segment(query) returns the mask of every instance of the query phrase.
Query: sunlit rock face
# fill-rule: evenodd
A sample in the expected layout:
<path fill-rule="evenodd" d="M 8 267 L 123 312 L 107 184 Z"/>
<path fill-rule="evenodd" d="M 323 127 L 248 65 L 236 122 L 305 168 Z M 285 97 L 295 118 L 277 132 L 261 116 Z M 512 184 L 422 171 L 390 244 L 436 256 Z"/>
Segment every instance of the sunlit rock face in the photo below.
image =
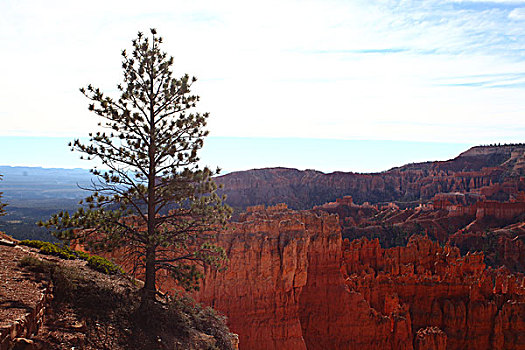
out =
<path fill-rule="evenodd" d="M 208 271 L 197 296 L 198 300 L 225 313 L 239 337 L 242 349 L 306 349 L 299 317 L 299 297 L 307 283 L 308 269 L 308 254 L 311 242 L 310 225 L 314 224 L 318 230 L 325 223 L 327 233 L 331 228 L 338 229 L 337 221 L 327 215 L 308 220 L 303 216 L 283 208 L 270 208 L 266 210 L 261 207 L 251 209 L 241 217 L 240 222 L 231 224 L 230 228 L 218 236 L 217 243 L 226 249 L 229 259 L 228 269 L 224 272 Z"/>
<path fill-rule="evenodd" d="M 338 216 L 322 212 L 289 210 L 283 205 L 266 208 L 262 206 L 250 208 L 226 231 L 217 235 L 217 243 L 226 249 L 230 258 L 227 272 L 208 272 L 200 290 L 195 296 L 198 300 L 219 310 L 228 316 L 230 328 L 240 336 L 240 349 L 508 349 L 523 349 L 525 345 L 525 288 L 522 276 L 514 275 L 503 269 L 495 270 L 486 268 L 481 253 L 461 256 L 457 248 L 442 246 L 422 236 L 412 237 L 406 247 L 383 249 L 377 240 L 358 239 L 351 242 L 342 240 Z"/>

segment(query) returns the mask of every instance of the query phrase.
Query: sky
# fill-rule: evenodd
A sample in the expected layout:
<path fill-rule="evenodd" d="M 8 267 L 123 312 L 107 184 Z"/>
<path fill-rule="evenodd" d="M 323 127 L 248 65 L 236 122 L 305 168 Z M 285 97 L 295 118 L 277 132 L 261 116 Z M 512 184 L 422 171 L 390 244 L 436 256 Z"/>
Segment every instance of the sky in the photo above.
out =
<path fill-rule="evenodd" d="M 447 159 L 476 144 L 524 142 L 525 128 L 525 0 L 464 1 L 456 0 L 395 1 L 391 0 L 247 1 L 102 1 L 77 2 L 73 1 L 0 0 L 0 68 L 0 165 L 37 165 L 49 167 L 83 167 L 66 147 L 54 147 L 67 139 L 82 137 L 96 128 L 97 118 L 87 111 L 87 101 L 77 89 L 91 83 L 111 95 L 117 96 L 116 86 L 122 79 L 120 50 L 129 48 L 138 31 L 148 32 L 153 26 L 164 39 L 164 50 L 175 57 L 175 75 L 187 73 L 199 78 L 193 89 L 202 98 L 197 110 L 211 112 L 208 126 L 211 136 L 201 156 L 208 164 L 221 166 L 229 171 L 271 166 L 285 166 L 333 171 L 378 171 L 413 161 Z"/>

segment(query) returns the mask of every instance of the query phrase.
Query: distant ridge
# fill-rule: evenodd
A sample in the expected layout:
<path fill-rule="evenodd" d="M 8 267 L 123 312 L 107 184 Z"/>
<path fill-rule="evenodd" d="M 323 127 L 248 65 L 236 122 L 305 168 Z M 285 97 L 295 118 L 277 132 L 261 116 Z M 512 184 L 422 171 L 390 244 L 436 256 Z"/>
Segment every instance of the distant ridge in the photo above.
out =
<path fill-rule="evenodd" d="M 438 193 L 447 192 L 467 192 L 494 183 L 498 183 L 525 175 L 525 144 L 475 146 L 448 161 L 432 161 L 408 164 L 378 173 L 331 172 L 326 174 L 315 170 L 299 170 L 291 168 L 268 168 L 234 172 L 216 178 L 217 182 L 224 185 L 222 192 L 227 195 L 227 203 L 236 208 L 244 208 L 248 206 L 261 204 L 272 205 L 283 202 L 295 209 L 307 209 L 350 194 L 358 204 L 367 201 L 372 203 L 385 202 L 419 202 L 428 200 Z"/>
<path fill-rule="evenodd" d="M 350 194 L 356 203 L 406 202 L 410 205 L 429 200 L 437 193 L 458 191 L 468 192 L 493 183 L 499 183 L 525 175 L 525 144 L 501 145 L 475 146 L 463 152 L 456 157 L 446 161 L 431 161 L 408 164 L 377 173 L 334 172 L 326 173 L 314 169 L 301 170 L 283 167 L 266 168 L 232 172 L 226 175 L 216 177 L 216 181 L 224 185 L 222 192 L 228 196 L 227 203 L 236 208 L 244 208 L 248 206 L 260 204 L 273 205 L 283 202 L 295 209 L 308 209 Z M 44 209 L 49 208 L 72 209 L 86 194 L 78 185 L 88 185 L 92 177 L 88 170 L 77 168 L 73 169 L 0 166 L 0 174 L 5 175 L 0 183 L 0 191 L 4 191 L 4 199 L 10 206 L 13 216 L 9 220 L 20 220 L 17 213 L 12 211 L 18 208 Z M 24 221 L 35 223 L 36 214 L 28 216 Z"/>
<path fill-rule="evenodd" d="M 12 204 L 26 200 L 45 199 L 61 199 L 66 198 L 75 199 L 84 197 L 87 193 L 78 186 L 85 186 L 90 183 L 92 176 L 88 170 L 76 168 L 77 169 L 50 168 L 17 166 L 13 167 L 9 166 L 0 166 L 0 172 L 3 176 L 3 181 L 0 182 L 0 191 L 4 192 L 5 201 Z"/>

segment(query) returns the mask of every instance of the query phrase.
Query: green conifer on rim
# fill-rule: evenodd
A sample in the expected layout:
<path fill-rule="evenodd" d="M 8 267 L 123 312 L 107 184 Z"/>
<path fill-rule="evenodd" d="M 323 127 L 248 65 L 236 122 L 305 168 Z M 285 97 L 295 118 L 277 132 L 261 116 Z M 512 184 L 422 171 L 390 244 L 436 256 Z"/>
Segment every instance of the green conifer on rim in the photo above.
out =
<path fill-rule="evenodd" d="M 103 166 L 90 170 L 96 177 L 89 188 L 92 194 L 83 201 L 84 205 L 73 214 L 61 212 L 42 225 L 55 228 L 55 236 L 67 240 L 75 239 L 99 250 L 121 249 L 134 262 L 134 266 L 144 272 L 143 305 L 156 299 L 158 271 L 165 270 L 186 290 L 195 288 L 202 275 L 199 265 L 219 266 L 226 257 L 222 249 L 210 243 L 211 236 L 224 225 L 232 211 L 216 193 L 217 187 L 211 178 L 220 171 L 213 171 L 206 167 L 199 168 L 197 154 L 209 132 L 205 129 L 208 113 L 192 112 L 200 98 L 190 93 L 190 89 L 196 78 L 185 75 L 180 78 L 172 77 L 173 59 L 160 49 L 163 40 L 152 28 L 150 38 L 139 32 L 136 39 L 132 41 L 132 54 L 122 51 L 124 80 L 118 87 L 121 96 L 115 99 L 105 95 L 101 90 L 90 85 L 79 90 L 90 100 L 89 109 L 102 119 L 99 125 L 101 130 L 90 134 L 89 144 L 76 139 L 69 146 L 83 154 L 85 159 L 97 159 Z"/>

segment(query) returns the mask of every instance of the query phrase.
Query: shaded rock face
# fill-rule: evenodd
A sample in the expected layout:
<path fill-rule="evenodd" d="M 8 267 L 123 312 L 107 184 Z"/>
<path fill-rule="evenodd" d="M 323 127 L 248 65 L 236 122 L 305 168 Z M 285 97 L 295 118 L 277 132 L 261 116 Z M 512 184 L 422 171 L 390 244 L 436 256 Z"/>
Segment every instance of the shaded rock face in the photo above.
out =
<path fill-rule="evenodd" d="M 417 333 L 414 343 L 414 350 L 443 350 L 447 349 L 447 340 L 446 335 L 443 331 L 436 327 L 428 327 L 424 329 L 420 329 Z"/>
<path fill-rule="evenodd" d="M 428 345 L 432 348 L 441 348 L 443 341 L 448 349 L 521 349 L 525 347 L 525 288 L 523 275 L 513 275 L 502 269 L 494 270 L 485 268 L 482 254 L 471 254 L 461 257 L 458 249 L 448 246 L 441 247 L 435 242 L 431 242 L 428 238 L 413 236 L 407 246 L 388 249 L 381 249 L 378 240 L 370 241 L 366 239 L 344 242 L 343 259 L 347 285 L 362 294 L 372 307 L 382 313 L 398 308 L 409 308 L 412 330 L 416 335 L 414 341 L 415 348 L 423 348 Z M 436 331 L 429 332 L 427 327 L 432 327 L 443 332 L 447 336 L 436 335 Z"/>
<path fill-rule="evenodd" d="M 224 272 L 208 272 L 196 299 L 219 310 L 228 316 L 230 328 L 239 335 L 239 349 L 482 349 L 525 349 L 525 288 L 522 276 L 513 275 L 504 270 L 486 269 L 482 254 L 461 256 L 458 249 L 437 244 L 422 236 L 412 237 L 407 246 L 383 249 L 377 240 L 342 241 L 338 217 L 325 212 L 293 211 L 281 205 L 277 207 L 257 207 L 240 216 L 239 222 L 231 224 L 231 230 L 217 235 L 217 243 L 226 249 L 230 258 L 228 270 Z"/>
<path fill-rule="evenodd" d="M 296 209 L 308 209 L 350 194 L 357 203 L 369 202 L 418 201 L 431 199 L 436 193 L 449 192 L 469 192 L 525 175 L 525 145 L 500 147 L 475 147 L 448 161 L 419 163 L 411 164 L 379 173 L 364 174 L 337 172 L 327 174 L 312 170 L 301 171 L 296 169 L 282 168 L 270 168 L 236 172 L 215 178 L 218 183 L 224 184 L 224 192 L 227 196 L 227 203 L 236 208 L 243 208 L 261 204 L 272 205 L 283 202 Z M 508 199 L 508 195 L 497 199 L 502 200 Z"/>
<path fill-rule="evenodd" d="M 321 221 L 313 213 L 308 212 L 306 219 L 311 223 L 310 230 L 311 239 L 308 256 L 308 272 L 306 284 L 299 298 L 299 316 L 304 341 L 308 349 L 372 349 L 385 348 L 410 349 L 411 338 L 409 317 L 404 310 L 400 313 L 408 317 L 393 318 L 385 317 L 371 309 L 362 295 L 348 289 L 341 273 L 341 253 L 342 243 L 340 234 L 337 224 L 337 217 L 332 215 Z"/>
<path fill-rule="evenodd" d="M 525 272 L 525 221 L 494 228 L 487 227 L 484 229 L 470 230 L 466 229 L 458 231 L 449 237 L 450 244 L 459 247 L 462 253 L 469 251 L 483 251 L 485 254 L 485 259 L 486 263 L 492 266 L 504 266 L 508 268 L 512 271 Z"/>

